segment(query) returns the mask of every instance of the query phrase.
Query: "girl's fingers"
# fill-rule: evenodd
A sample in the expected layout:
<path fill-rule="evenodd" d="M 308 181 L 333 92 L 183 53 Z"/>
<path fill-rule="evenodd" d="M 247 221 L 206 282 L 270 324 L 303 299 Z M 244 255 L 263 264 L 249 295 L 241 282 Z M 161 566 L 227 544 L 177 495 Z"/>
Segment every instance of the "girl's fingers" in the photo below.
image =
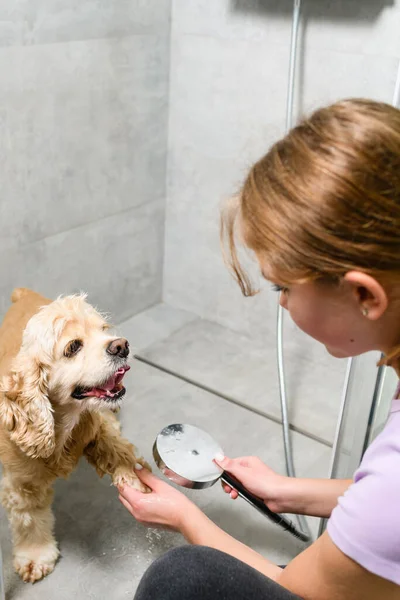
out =
<path fill-rule="evenodd" d="M 149 488 L 153 489 L 157 484 L 160 480 L 154 475 L 149 471 L 141 466 L 140 464 L 136 464 L 135 469 L 135 473 L 139 479 L 149 487 Z"/>
<path fill-rule="evenodd" d="M 225 493 L 226 493 L 230 495 L 232 499 L 236 499 L 238 496 L 238 495 L 237 491 L 233 489 L 229 486 L 225 484 L 222 481 L 222 487 Z"/>

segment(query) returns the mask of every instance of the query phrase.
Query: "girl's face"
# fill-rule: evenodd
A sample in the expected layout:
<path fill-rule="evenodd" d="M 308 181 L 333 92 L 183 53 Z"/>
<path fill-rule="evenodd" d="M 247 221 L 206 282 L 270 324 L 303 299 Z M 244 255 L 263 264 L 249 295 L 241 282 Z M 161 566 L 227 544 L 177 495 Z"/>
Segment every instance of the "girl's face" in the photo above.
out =
<path fill-rule="evenodd" d="M 397 343 L 393 329 L 393 324 L 385 307 L 378 310 L 370 293 L 357 282 L 349 281 L 345 279 L 339 284 L 315 282 L 295 284 L 286 289 L 276 286 L 280 293 L 280 303 L 282 307 L 288 310 L 293 320 L 300 329 L 324 345 L 330 354 L 338 358 L 351 357 L 373 350 L 380 350 L 384 352 L 393 345 Z M 396 323 L 396 336 L 399 329 Z"/>

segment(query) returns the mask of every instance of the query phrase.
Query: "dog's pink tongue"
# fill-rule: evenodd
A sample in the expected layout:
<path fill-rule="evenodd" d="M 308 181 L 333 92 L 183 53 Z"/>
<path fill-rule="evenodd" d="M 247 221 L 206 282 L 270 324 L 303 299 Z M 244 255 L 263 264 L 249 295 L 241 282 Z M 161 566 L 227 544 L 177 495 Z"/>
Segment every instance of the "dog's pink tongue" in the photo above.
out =
<path fill-rule="evenodd" d="M 116 374 L 114 374 L 102 387 L 101 389 L 111 391 L 116 385 Z"/>
<path fill-rule="evenodd" d="M 130 368 L 126 366 L 117 370 L 110 378 L 102 387 L 101 389 L 104 390 L 109 391 L 113 390 L 116 386 L 116 385 L 120 384 L 124 376 L 126 371 Z"/>
<path fill-rule="evenodd" d="M 116 371 L 109 379 L 109 380 L 102 385 L 102 387 L 95 387 L 88 391 L 83 395 L 87 396 L 102 397 L 106 395 L 113 398 L 112 390 L 121 383 L 126 371 L 131 368 L 128 366 L 124 366 Z"/>

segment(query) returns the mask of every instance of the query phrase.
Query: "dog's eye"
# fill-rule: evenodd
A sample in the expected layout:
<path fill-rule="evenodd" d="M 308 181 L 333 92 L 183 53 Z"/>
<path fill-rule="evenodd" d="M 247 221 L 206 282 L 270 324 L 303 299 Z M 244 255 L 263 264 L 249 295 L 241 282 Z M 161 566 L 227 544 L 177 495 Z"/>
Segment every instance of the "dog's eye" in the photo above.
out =
<path fill-rule="evenodd" d="M 83 344 L 81 340 L 74 340 L 70 342 L 69 342 L 64 351 L 64 355 L 68 358 L 69 358 L 75 355 L 82 348 Z"/>
<path fill-rule="evenodd" d="M 110 329 L 112 327 L 108 324 L 103 324 L 102 327 L 102 331 L 106 331 Z"/>

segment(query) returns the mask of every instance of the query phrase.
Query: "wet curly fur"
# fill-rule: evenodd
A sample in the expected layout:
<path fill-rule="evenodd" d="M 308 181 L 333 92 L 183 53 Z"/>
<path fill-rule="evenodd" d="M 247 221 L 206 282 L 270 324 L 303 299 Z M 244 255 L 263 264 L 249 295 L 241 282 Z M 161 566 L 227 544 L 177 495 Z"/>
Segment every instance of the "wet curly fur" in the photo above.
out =
<path fill-rule="evenodd" d="M 142 458 L 136 458 L 134 446 L 120 436 L 119 423 L 105 400 L 93 397 L 76 400 L 72 396 L 72 390 L 79 384 L 96 385 L 96 381 L 105 381 L 114 368 L 105 350 L 113 337 L 109 335 L 104 318 L 85 301 L 85 296 L 68 296 L 52 302 L 33 292 L 22 288 L 14 291 L 11 306 L 0 329 L 0 460 L 3 466 L 3 477 L 1 485 L 1 501 L 7 512 L 13 537 L 15 569 L 25 581 L 35 582 L 52 571 L 60 554 L 53 534 L 54 522 L 51 506 L 53 496 L 52 485 L 56 478 L 69 476 L 83 455 L 100 475 L 110 475 L 115 486 L 124 481 L 146 492 L 133 472 L 134 463 L 146 464 Z M 75 360 L 66 360 L 64 350 L 66 344 L 77 336 L 83 340 L 83 350 Z M 112 403 L 114 412 L 118 407 L 118 403 Z"/>

